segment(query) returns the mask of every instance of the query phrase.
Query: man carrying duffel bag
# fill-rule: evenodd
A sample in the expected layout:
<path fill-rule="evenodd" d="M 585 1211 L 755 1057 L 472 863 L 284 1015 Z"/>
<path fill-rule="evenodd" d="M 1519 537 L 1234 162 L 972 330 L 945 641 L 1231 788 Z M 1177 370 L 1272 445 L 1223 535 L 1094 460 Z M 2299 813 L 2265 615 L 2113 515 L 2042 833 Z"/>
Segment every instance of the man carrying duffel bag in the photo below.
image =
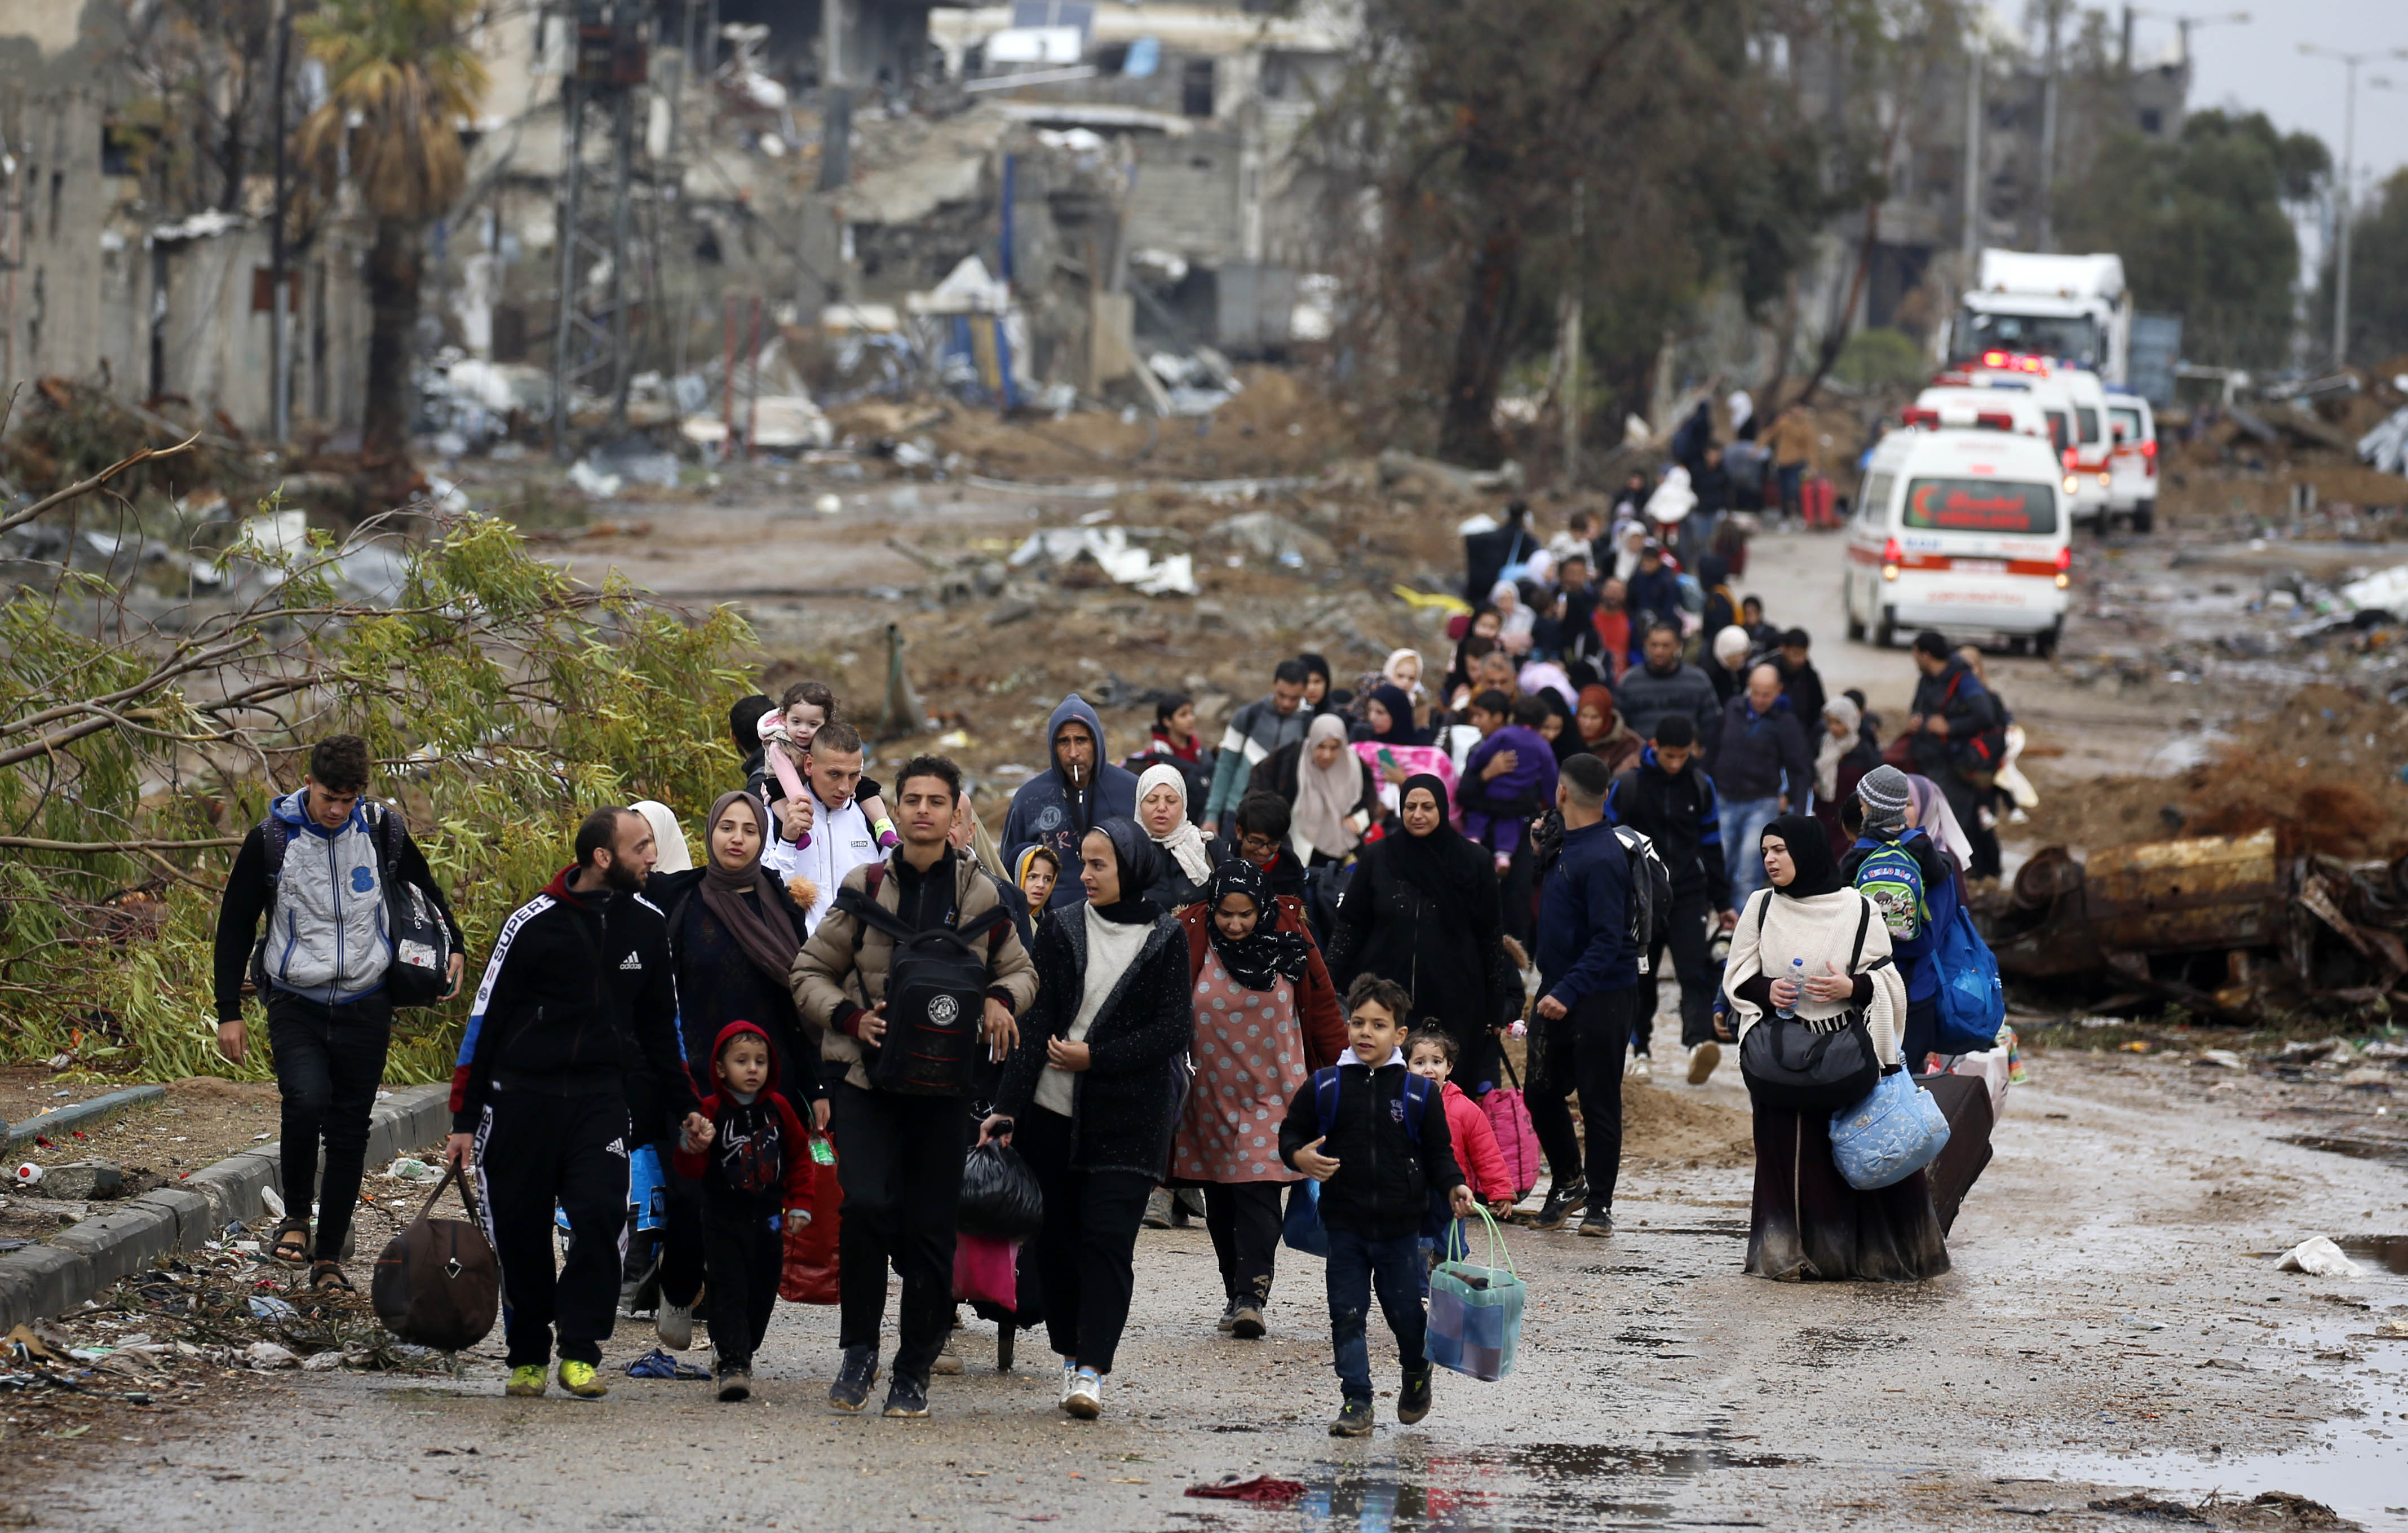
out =
<path fill-rule="evenodd" d="M 950 759 L 924 754 L 902 766 L 890 805 L 903 839 L 884 860 L 854 868 L 793 967 L 793 988 L 803 1026 L 818 1038 L 843 1194 L 839 1251 L 841 1366 L 828 1400 L 840 1412 L 862 1411 L 879 1370 L 878 1348 L 890 1261 L 903 1278 L 898 1341 L 884 1414 L 924 1417 L 928 1377 L 951 1328 L 956 1214 L 963 1168 L 968 1097 L 1019 1039 L 1015 1019 L 1036 996 L 1036 974 L 994 882 L 949 843 L 961 774 Z"/>

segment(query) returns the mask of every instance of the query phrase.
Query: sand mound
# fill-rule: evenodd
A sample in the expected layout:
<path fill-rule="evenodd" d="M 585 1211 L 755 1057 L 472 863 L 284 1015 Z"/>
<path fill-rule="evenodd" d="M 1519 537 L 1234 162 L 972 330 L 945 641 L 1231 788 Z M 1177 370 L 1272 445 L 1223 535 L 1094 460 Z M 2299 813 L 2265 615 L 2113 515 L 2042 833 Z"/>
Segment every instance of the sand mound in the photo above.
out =
<path fill-rule="evenodd" d="M 1696 1096 L 1683 1086 L 1659 1086 L 1648 1082 L 1626 1081 L 1624 1090 L 1624 1159 L 1683 1164 L 1691 1168 L 1753 1166 L 1754 1154 L 1751 1119 L 1747 1113 Z"/>

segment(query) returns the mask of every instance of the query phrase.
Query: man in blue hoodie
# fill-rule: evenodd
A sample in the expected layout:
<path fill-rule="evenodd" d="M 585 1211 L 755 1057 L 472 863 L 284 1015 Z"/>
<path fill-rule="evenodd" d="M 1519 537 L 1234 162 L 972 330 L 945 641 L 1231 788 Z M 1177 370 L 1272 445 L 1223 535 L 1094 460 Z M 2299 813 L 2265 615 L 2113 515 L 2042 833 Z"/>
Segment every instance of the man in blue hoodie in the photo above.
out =
<path fill-rule="evenodd" d="M 1612 1206 L 1621 1152 L 1624 1058 L 1637 1005 L 1653 1005 L 1653 987 L 1641 986 L 1631 930 L 1631 860 L 1604 816 L 1612 776 L 1600 759 L 1585 753 L 1569 757 L 1559 768 L 1556 802 L 1566 824 L 1560 852 L 1541 892 L 1535 958 L 1540 977 L 1527 1105 L 1553 1178 L 1538 1228 L 1560 1228 L 1574 1200 L 1586 1202 L 1579 1233 L 1597 1238 L 1612 1234 Z M 1585 1157 L 1566 1100 L 1576 1089 L 1586 1136 Z"/>
<path fill-rule="evenodd" d="M 1075 693 L 1066 696 L 1049 719 L 1050 769 L 1032 777 L 1014 793 L 1004 825 L 1002 853 L 1007 866 L 1016 866 L 1020 853 L 1032 845 L 1044 845 L 1056 854 L 1065 871 L 1080 867 L 1080 844 L 1086 831 L 1109 817 L 1135 818 L 1138 776 L 1108 760 L 1100 717 Z M 1058 910 L 1084 899 L 1083 887 L 1075 876 L 1058 879 L 1047 907 Z"/>

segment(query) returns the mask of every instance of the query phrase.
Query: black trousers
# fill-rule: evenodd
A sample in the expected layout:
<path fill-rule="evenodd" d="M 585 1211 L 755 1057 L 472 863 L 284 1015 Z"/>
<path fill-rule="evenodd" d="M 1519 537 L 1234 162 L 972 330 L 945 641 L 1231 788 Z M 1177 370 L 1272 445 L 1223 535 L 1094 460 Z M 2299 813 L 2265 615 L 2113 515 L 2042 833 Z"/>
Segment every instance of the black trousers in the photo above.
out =
<path fill-rule="evenodd" d="M 771 1227 L 770 1215 L 751 1202 L 705 1187 L 703 1230 L 708 1283 L 710 1333 L 721 1370 L 748 1368 L 762 1340 L 778 1297 L 783 1250 L 781 1232 Z"/>
<path fill-rule="evenodd" d="M 1543 1022 L 1543 1045 L 1534 1062 L 1526 1101 L 1555 1182 L 1564 1183 L 1577 1171 L 1587 1179 L 1589 1208 L 1610 1211 L 1618 1176 L 1623 1127 L 1622 1095 L 1625 1053 L 1634 1010 L 1654 1001 L 1647 986 L 1640 985 L 1586 996 L 1561 1018 Z M 1584 1157 L 1581 1132 L 1573 1126 L 1567 1097 L 1577 1091 L 1586 1144 Z"/>
<path fill-rule="evenodd" d="M 629 1170 L 627 1110 L 620 1093 L 564 1097 L 522 1091 L 494 1091 L 476 1134 L 475 1151 L 486 1230 L 501 1267 L 509 1367 L 543 1366 L 552 1354 L 555 1331 L 562 1360 L 599 1364 L 599 1342 L 613 1334 L 625 1232 Z M 566 1257 L 554 1270 L 554 1204 L 569 1218 L 570 1239 Z"/>
<path fill-rule="evenodd" d="M 1680 985 L 1681 1042 L 1685 1049 L 1713 1039 L 1713 1008 L 1721 977 L 1711 958 L 1712 933 L 1709 924 L 1715 912 L 1710 896 L 1701 889 L 1676 892 L 1668 938 L 1664 945 Z M 1639 1054 L 1649 1053 L 1655 1012 L 1655 983 L 1663 971 L 1664 949 L 1653 955 L 1652 973 L 1640 986 L 1644 995 L 1632 1010 L 1631 1045 Z"/>
<path fill-rule="evenodd" d="M 832 1089 L 832 1125 L 843 1199 L 839 1236 L 840 1346 L 878 1348 L 883 1317 L 890 1263 L 903 1280 L 894 1373 L 925 1383 L 951 1328 L 956 1214 L 964 1166 L 963 1101 L 950 1097 L 904 1096 L 839 1082 Z"/>
<path fill-rule="evenodd" d="M 1071 1119 L 1034 1105 L 1017 1119 L 1013 1143 L 1038 1179 L 1044 1195 L 1044 1220 L 1039 1246 L 1050 1345 L 1058 1355 L 1109 1375 L 1128 1314 L 1134 1284 L 1133 1254 L 1154 1179 L 1134 1171 L 1082 1171 L 1070 1166 Z"/>
<path fill-rule="evenodd" d="M 1507 867 L 1499 873 L 1501 924 L 1503 934 L 1521 945 L 1526 954 L 1533 951 L 1535 925 L 1535 897 L 1537 883 L 1537 858 L 1525 838 L 1522 845 L 1512 855 Z"/>
<path fill-rule="evenodd" d="M 330 1004 L 275 991 L 266 998 L 267 1025 L 280 1098 L 281 1191 L 291 1218 L 305 1218 L 318 1203 L 314 1254 L 321 1259 L 339 1259 L 357 1203 L 371 1113 L 387 1058 L 393 1018 L 391 996 L 381 990 L 349 1002 Z M 319 1180 L 319 1144 L 324 1139 L 324 1176 Z"/>
<path fill-rule="evenodd" d="M 1260 1308 L 1268 1302 L 1283 1228 L 1283 1195 L 1287 1184 L 1273 1181 L 1226 1184 L 1209 1183 L 1203 1187 L 1207 1228 L 1214 1248 L 1226 1297 L 1232 1302 Z"/>

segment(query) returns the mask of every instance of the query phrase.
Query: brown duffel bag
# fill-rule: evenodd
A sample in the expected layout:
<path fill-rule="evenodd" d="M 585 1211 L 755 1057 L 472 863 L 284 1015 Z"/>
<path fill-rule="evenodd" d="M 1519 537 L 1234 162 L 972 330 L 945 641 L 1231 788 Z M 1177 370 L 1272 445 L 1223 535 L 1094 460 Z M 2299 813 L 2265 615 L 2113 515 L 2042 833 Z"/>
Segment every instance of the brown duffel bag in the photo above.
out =
<path fill-rule="evenodd" d="M 431 1217 L 445 1188 L 456 1182 L 471 1221 L 478 1217 L 475 1192 L 459 1166 L 448 1168 L 419 1217 L 388 1243 L 377 1261 L 371 1285 L 372 1304 L 384 1326 L 404 1341 L 453 1353 L 478 1343 L 493 1330 L 499 1306 L 500 1275 L 496 1255 L 478 1223 Z"/>

